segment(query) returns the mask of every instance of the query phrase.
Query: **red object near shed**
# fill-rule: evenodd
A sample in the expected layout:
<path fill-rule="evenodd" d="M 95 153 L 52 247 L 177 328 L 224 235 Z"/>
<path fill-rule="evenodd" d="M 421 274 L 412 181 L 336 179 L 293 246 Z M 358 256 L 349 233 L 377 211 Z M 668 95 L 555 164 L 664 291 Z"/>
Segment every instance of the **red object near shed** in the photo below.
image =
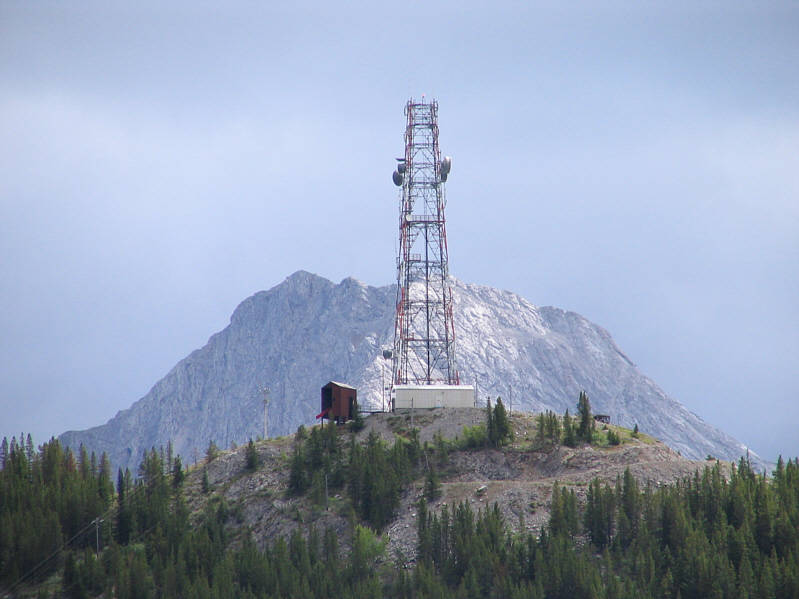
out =
<path fill-rule="evenodd" d="M 339 382 L 331 381 L 321 388 L 321 412 L 316 418 L 327 418 L 335 421 L 339 424 L 343 423 L 353 418 L 357 404 L 357 389 L 353 387 Z"/>

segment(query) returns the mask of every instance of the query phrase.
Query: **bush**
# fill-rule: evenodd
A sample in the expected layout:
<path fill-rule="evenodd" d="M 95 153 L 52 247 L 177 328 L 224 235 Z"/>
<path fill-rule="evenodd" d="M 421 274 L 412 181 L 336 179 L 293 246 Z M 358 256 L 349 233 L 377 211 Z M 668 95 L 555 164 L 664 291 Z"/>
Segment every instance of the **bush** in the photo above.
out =
<path fill-rule="evenodd" d="M 464 425 L 462 436 L 462 447 L 465 449 L 475 449 L 484 447 L 487 442 L 487 433 L 485 425 L 481 424 L 478 424 L 473 426 Z"/>

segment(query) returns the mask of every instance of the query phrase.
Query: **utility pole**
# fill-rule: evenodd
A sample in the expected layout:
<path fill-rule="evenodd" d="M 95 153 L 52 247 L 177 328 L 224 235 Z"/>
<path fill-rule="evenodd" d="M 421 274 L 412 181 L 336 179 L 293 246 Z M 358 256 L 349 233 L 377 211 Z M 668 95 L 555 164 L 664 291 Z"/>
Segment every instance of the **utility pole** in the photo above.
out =
<path fill-rule="evenodd" d="M 381 374 L 383 411 L 386 412 L 386 391 L 390 389 L 390 387 L 387 387 L 385 383 L 385 361 L 393 359 L 393 350 L 389 349 L 383 349 L 382 356 L 384 360 L 381 364 L 382 366 Z"/>
<path fill-rule="evenodd" d="M 96 552 L 98 556 L 99 554 L 99 524 L 103 522 L 104 520 L 99 518 L 95 518 L 92 523 L 95 524 L 96 528 Z"/>
<path fill-rule="evenodd" d="M 268 440 L 268 408 L 270 401 L 271 403 L 270 391 L 268 387 L 264 387 L 259 391 L 262 395 L 262 401 L 264 408 L 264 440 Z"/>

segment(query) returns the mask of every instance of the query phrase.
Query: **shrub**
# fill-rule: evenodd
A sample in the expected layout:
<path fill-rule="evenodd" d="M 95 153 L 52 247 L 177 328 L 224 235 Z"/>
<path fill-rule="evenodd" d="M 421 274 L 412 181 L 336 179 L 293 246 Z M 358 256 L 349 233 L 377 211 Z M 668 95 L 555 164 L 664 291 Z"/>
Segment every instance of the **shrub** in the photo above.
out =
<path fill-rule="evenodd" d="M 487 442 L 487 433 L 485 425 L 481 424 L 478 424 L 473 426 L 464 425 L 462 436 L 462 446 L 466 449 L 475 449 L 484 447 Z"/>

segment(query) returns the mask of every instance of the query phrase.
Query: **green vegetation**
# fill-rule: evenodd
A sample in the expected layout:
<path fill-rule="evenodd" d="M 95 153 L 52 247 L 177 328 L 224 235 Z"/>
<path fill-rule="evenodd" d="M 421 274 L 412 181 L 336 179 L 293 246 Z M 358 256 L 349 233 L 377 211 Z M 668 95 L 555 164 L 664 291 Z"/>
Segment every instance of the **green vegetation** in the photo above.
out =
<path fill-rule="evenodd" d="M 395 586 L 393 596 L 487 597 L 708 598 L 796 597 L 799 592 L 799 559 L 796 526 L 799 522 L 799 461 L 780 462 L 772 482 L 753 471 L 743 458 L 727 482 L 718 464 L 674 487 L 640 489 L 628 469 L 613 486 L 592 481 L 580 518 L 574 492 L 556 484 L 553 490 L 550 526 L 539 535 L 512 534 L 495 506 L 474 514 L 467 503 L 443 508 L 439 514 L 429 513 L 424 502 L 418 505 L 418 567 L 401 594 Z"/>
<path fill-rule="evenodd" d="M 592 416 L 590 402 L 586 393 L 582 390 L 579 395 L 578 406 L 579 423 L 576 434 L 578 439 L 582 440 L 590 444 L 593 439 L 594 425 L 594 421 Z"/>
<path fill-rule="evenodd" d="M 539 414 L 537 418 L 537 437 L 540 441 L 555 444 L 559 442 L 561 437 L 561 426 L 557 415 L 553 412 L 547 410 L 547 412 Z"/>
<path fill-rule="evenodd" d="M 354 411 L 352 416 L 352 420 L 348 423 L 349 430 L 356 433 L 361 431 L 365 426 L 365 420 L 358 404 L 356 400 L 353 407 Z"/>
<path fill-rule="evenodd" d="M 612 429 L 607 429 L 607 440 L 609 444 L 614 446 L 621 444 L 621 438 L 618 433 L 617 433 Z"/>
<path fill-rule="evenodd" d="M 486 418 L 485 423 L 472 426 L 464 426 L 459 445 L 460 449 L 467 449 L 500 448 L 512 440 L 512 431 L 511 424 L 502 400 L 498 396 L 496 405 L 492 407 L 491 400 L 487 399 L 485 411 Z"/>
<path fill-rule="evenodd" d="M 255 445 L 252 439 L 250 439 L 246 447 L 245 454 L 245 462 L 247 471 L 251 472 L 256 471 L 260 463 L 260 460 L 256 450 Z"/>
<path fill-rule="evenodd" d="M 421 445 L 416 428 L 389 444 L 371 433 L 362 444 L 345 430 L 330 424 L 297 431 L 291 452 L 285 459 L 297 526 L 288 536 L 274 538 L 259 546 L 243 522 L 241 500 L 229 505 L 208 481 L 207 462 L 191 475 L 202 495 L 194 495 L 198 512 L 190 513 L 184 491 L 186 476 L 179 457 L 153 449 L 145 453 L 137 477 L 119 470 L 115 489 L 107 460 L 79 451 L 77 458 L 54 439 L 35 450 L 31 440 L 0 445 L 0 594 L 17 597 L 222 598 L 360 598 L 394 597 L 403 599 L 493 597 L 645 599 L 653 598 L 788 599 L 799 595 L 799 460 L 779 461 L 772 478 L 756 473 L 744 458 L 727 474 L 720 461 L 674 486 L 641 486 L 628 470 L 614 482 L 595 481 L 578 489 L 556 483 L 552 490 L 549 525 L 536 535 L 524 529 L 524 518 L 514 532 L 495 504 L 476 511 L 466 502 L 432 508 L 429 502 L 440 496 L 452 450 L 462 447 L 439 436 Z M 408 556 L 388 555 L 385 534 L 403 497 L 411 491 L 416 499 L 416 566 L 409 568 Z M 464 436 L 500 450 L 512 435 L 498 403 L 486 406 L 486 421 Z M 584 414 L 578 407 L 577 425 L 550 413 L 539 416 L 538 431 L 548 444 L 557 438 L 569 439 L 568 422 L 577 445 Z M 350 524 L 323 530 L 304 520 L 302 507 L 333 504 Z M 254 442 L 243 448 L 245 478 L 262 468 Z M 605 444 L 604 437 L 589 424 L 593 442 Z M 607 430 L 621 439 L 630 431 Z"/>
<path fill-rule="evenodd" d="M 563 420 L 563 444 L 569 447 L 576 447 L 577 441 L 576 433 L 574 428 L 572 419 L 567 408 Z"/>

